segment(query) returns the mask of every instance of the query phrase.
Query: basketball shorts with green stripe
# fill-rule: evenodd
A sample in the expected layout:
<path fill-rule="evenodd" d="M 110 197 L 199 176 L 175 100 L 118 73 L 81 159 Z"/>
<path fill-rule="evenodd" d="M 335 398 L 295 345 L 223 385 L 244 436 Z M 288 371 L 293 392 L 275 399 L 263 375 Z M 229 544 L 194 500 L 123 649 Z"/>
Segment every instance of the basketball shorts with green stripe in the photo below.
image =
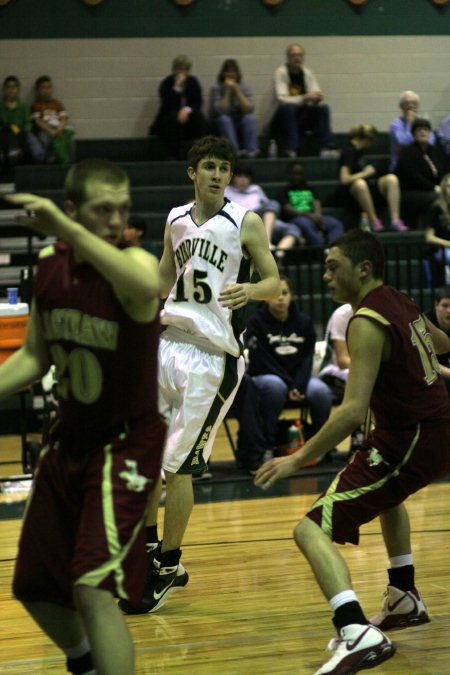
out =
<path fill-rule="evenodd" d="M 149 495 L 160 475 L 161 458 L 166 430 L 166 426 L 158 412 L 151 412 L 124 424 L 117 425 L 112 433 L 95 445 L 80 442 L 78 454 L 73 449 L 69 452 L 57 441 L 50 444 L 42 450 L 23 523 L 13 585 L 14 596 L 23 601 L 41 601 L 72 606 L 73 585 L 82 584 L 110 591 L 113 595 L 136 603 L 140 601 L 144 589 L 147 567 L 144 524 Z"/>
<path fill-rule="evenodd" d="M 373 430 L 360 450 L 356 452 L 349 464 L 338 474 L 326 492 L 319 497 L 306 515 L 318 525 L 334 541 L 342 544 L 347 542 L 355 544 L 359 543 L 359 526 L 372 520 L 383 512 L 400 504 L 410 495 L 434 481 L 446 476 L 450 471 L 450 430 L 447 420 L 421 422 L 412 428 L 399 430 Z"/>
<path fill-rule="evenodd" d="M 217 431 L 232 403 L 245 369 L 244 357 L 237 358 L 227 353 L 215 351 L 202 344 L 201 346 L 183 338 L 181 332 L 168 329 L 161 337 L 159 351 L 159 408 L 168 425 L 167 438 L 163 458 L 163 468 L 171 473 L 194 474 L 202 473 L 206 468 Z"/>

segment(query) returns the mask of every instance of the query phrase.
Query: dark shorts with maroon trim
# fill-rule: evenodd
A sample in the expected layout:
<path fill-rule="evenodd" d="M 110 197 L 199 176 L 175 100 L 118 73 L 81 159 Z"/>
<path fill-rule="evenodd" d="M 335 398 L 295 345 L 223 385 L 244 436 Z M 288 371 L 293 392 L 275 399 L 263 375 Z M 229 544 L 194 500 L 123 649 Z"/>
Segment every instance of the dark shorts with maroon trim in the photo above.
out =
<path fill-rule="evenodd" d="M 78 452 L 68 451 L 59 440 L 54 440 L 42 450 L 33 487 L 25 512 L 13 585 L 14 596 L 23 601 L 42 601 L 71 606 L 73 585 L 82 584 L 110 591 L 114 596 L 128 599 L 133 605 L 140 602 L 146 578 L 146 562 L 144 524 L 149 494 L 159 477 L 166 426 L 159 415 L 152 413 L 115 428 L 111 436 L 87 451 L 81 446 Z"/>
<path fill-rule="evenodd" d="M 446 421 L 422 423 L 411 429 L 393 432 L 392 430 L 376 430 L 371 434 L 361 450 L 357 451 L 350 462 L 337 476 L 326 492 L 321 495 L 306 515 L 318 525 L 334 541 L 343 544 L 347 542 L 357 544 L 359 540 L 359 526 L 372 520 L 383 512 L 400 504 L 410 495 L 434 481 L 443 477 L 450 473 L 450 424 Z"/>

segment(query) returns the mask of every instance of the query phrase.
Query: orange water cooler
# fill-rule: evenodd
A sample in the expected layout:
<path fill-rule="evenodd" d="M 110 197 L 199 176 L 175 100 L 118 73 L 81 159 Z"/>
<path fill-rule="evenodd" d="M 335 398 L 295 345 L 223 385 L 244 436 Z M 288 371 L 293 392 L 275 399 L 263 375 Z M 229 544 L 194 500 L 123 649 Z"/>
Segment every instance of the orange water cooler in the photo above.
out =
<path fill-rule="evenodd" d="M 0 364 L 2 363 L 18 349 L 22 346 L 24 340 L 26 328 L 29 316 L 29 307 L 27 303 L 18 303 L 14 304 L 0 303 Z"/>

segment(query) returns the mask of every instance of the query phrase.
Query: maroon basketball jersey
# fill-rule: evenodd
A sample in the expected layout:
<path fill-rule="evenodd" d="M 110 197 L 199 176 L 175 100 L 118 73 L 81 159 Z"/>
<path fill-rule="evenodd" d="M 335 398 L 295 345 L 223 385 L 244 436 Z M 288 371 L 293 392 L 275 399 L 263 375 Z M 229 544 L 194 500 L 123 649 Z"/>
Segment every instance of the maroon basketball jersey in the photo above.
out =
<path fill-rule="evenodd" d="M 47 346 L 57 372 L 59 404 L 63 428 L 77 436 L 91 435 L 96 437 L 120 423 L 148 412 L 157 412 L 157 350 L 159 334 L 159 317 L 149 323 L 134 322 L 125 312 L 117 299 L 111 286 L 90 264 L 75 264 L 71 247 L 64 241 L 47 248 L 39 260 L 35 283 L 35 298 Z"/>
<path fill-rule="evenodd" d="M 371 408 L 375 417 L 376 427 L 380 429 L 404 429 L 426 420 L 450 420 L 450 411 L 449 398 L 442 378 L 439 374 L 439 365 L 437 361 L 431 337 L 427 330 L 424 318 L 418 305 L 406 295 L 388 286 L 383 285 L 370 292 L 358 307 L 351 321 L 362 316 L 380 325 L 389 333 L 392 343 L 392 351 L 389 361 L 381 363 L 371 399 Z"/>

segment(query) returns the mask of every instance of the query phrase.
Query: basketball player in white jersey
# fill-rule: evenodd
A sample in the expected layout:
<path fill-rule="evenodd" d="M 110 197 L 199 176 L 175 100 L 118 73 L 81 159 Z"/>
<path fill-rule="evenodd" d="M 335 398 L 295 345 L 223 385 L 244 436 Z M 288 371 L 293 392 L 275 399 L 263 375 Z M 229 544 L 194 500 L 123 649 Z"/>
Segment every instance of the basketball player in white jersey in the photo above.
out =
<path fill-rule="evenodd" d="M 161 337 L 159 355 L 159 376 L 160 410 L 167 420 L 168 432 L 163 461 L 166 483 L 166 494 L 163 537 L 159 545 L 156 525 L 159 494 L 152 499 L 147 524 L 147 544 L 151 566 L 146 591 L 141 605 L 135 606 L 121 600 L 121 609 L 129 614 L 155 612 L 162 606 L 171 592 L 187 584 L 188 575 L 180 561 L 182 541 L 194 503 L 192 477 L 205 471 L 217 430 L 230 406 L 244 372 L 241 337 L 244 327 L 243 313 L 248 300 L 264 300 L 278 297 L 280 286 L 279 275 L 260 216 L 224 198 L 224 191 L 232 177 L 234 154 L 228 139 L 207 135 L 195 142 L 188 155 L 188 175 L 195 187 L 195 202 L 172 209 L 166 224 L 164 250 L 160 264 L 161 296 L 167 297 L 160 321 L 166 328 Z M 253 267 L 257 269 L 261 280 L 250 283 Z"/>

